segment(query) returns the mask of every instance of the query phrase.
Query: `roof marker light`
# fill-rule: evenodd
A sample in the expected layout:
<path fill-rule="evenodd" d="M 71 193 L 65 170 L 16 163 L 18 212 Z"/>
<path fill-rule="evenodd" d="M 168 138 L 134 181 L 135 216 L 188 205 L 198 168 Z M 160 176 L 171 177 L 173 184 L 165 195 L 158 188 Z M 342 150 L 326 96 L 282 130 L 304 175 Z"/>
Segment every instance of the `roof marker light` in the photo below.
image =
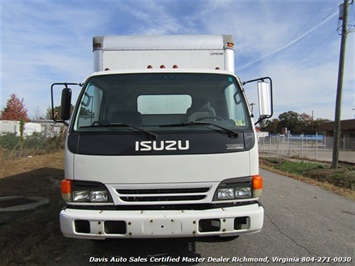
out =
<path fill-rule="evenodd" d="M 174 65 L 173 68 L 176 69 L 178 68 L 178 65 Z"/>
<path fill-rule="evenodd" d="M 148 69 L 153 69 L 153 66 L 152 65 L 148 65 L 147 68 Z"/>
<path fill-rule="evenodd" d="M 160 67 L 161 69 L 165 69 L 165 65 L 161 65 Z"/>
<path fill-rule="evenodd" d="M 105 71 L 109 71 L 110 69 L 109 68 L 105 68 Z"/>
<path fill-rule="evenodd" d="M 220 67 L 216 67 L 215 70 L 220 70 Z"/>

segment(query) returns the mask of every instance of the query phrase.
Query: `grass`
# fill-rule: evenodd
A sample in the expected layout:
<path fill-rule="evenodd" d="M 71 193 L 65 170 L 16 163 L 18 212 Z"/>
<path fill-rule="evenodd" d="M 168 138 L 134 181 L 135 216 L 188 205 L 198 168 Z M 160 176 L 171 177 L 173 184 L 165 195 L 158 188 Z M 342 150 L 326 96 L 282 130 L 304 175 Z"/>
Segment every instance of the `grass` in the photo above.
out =
<path fill-rule="evenodd" d="M 355 199 L 355 166 L 347 165 L 341 165 L 341 167 L 337 169 L 332 169 L 328 163 L 321 163 L 298 160 L 289 160 L 277 158 L 263 158 L 261 161 L 261 167 L 275 172 L 299 179 L 305 182 L 325 188 L 348 198 Z"/>

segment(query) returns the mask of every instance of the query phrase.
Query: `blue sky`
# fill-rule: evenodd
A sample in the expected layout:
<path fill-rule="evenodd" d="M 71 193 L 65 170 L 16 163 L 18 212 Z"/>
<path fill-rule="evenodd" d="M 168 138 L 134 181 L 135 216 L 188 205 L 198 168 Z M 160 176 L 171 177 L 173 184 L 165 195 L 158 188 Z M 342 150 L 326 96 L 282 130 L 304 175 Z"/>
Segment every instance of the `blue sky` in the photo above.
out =
<path fill-rule="evenodd" d="M 0 109 L 3 109 L 10 94 L 15 93 L 19 98 L 23 98 L 30 118 L 39 113 L 43 115 L 50 104 L 50 85 L 55 82 L 82 82 L 93 70 L 92 49 L 92 37 L 99 35 L 154 35 L 177 34 L 233 34 L 235 41 L 235 73 L 244 81 L 263 76 L 272 76 L 274 88 L 274 117 L 291 110 L 300 113 L 314 114 L 315 118 L 334 119 L 334 111 L 337 81 L 340 44 L 338 9 L 343 0 L 282 0 L 239 1 L 233 0 L 157 0 L 137 1 L 133 0 L 99 1 L 60 0 L 14 1 L 2 0 L 1 5 L 1 57 L 2 61 L 0 94 L 1 98 Z M 344 79 L 342 109 L 342 119 L 350 119 L 354 117 L 353 108 L 355 104 L 355 41 L 355 32 L 348 33 Z M 349 7 L 349 24 L 355 30 L 355 9 L 354 4 Z M 249 102 L 257 102 L 254 86 L 248 86 Z"/>

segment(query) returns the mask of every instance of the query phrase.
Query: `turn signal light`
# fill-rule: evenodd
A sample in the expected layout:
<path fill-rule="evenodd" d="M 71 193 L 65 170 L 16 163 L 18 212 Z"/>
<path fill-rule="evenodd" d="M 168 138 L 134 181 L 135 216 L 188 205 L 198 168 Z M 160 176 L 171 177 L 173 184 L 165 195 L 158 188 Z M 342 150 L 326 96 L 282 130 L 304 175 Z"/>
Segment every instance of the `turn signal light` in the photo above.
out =
<path fill-rule="evenodd" d="M 262 194 L 263 186 L 263 178 L 259 175 L 256 175 L 252 176 L 252 181 L 253 193 L 253 197 L 258 197 Z"/>
<path fill-rule="evenodd" d="M 62 179 L 61 186 L 61 190 L 62 198 L 66 201 L 70 201 L 71 199 L 71 195 L 72 187 L 71 180 L 65 179 L 63 181 Z"/>

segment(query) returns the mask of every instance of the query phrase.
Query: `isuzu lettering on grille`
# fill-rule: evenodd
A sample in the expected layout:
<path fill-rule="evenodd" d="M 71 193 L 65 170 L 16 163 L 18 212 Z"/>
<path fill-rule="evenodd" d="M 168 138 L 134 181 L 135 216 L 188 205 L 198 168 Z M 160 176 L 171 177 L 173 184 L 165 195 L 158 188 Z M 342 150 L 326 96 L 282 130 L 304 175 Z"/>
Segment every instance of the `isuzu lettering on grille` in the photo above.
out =
<path fill-rule="evenodd" d="M 135 151 L 161 151 L 165 150 L 166 151 L 185 150 L 189 150 L 189 141 L 187 140 L 183 141 L 179 140 L 178 141 L 174 140 L 166 140 L 164 141 L 136 141 L 135 144 Z"/>

